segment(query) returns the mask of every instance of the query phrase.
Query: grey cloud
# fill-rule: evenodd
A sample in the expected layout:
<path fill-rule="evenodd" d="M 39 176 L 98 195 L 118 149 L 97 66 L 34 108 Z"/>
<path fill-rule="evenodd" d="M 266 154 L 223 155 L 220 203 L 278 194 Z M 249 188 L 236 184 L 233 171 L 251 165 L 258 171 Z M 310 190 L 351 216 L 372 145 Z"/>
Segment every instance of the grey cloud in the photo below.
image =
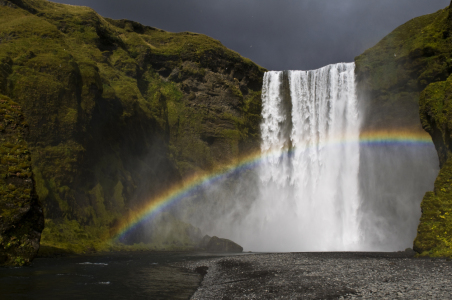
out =
<path fill-rule="evenodd" d="M 251 59 L 264 67 L 275 70 L 288 69 L 310 69 L 322 67 L 327 64 L 345 61 L 352 61 L 354 57 L 373 45 L 398 26 L 415 17 L 434 12 L 449 5 L 451 0 L 380 0 L 376 1 L 360 0 L 163 0 L 159 1 L 131 0 L 127 1 L 111 0 L 60 0 L 55 2 L 66 3 L 91 7 L 104 16 L 116 19 L 130 19 L 151 26 L 174 32 L 191 31 L 206 34 L 221 41 L 224 45 Z"/>

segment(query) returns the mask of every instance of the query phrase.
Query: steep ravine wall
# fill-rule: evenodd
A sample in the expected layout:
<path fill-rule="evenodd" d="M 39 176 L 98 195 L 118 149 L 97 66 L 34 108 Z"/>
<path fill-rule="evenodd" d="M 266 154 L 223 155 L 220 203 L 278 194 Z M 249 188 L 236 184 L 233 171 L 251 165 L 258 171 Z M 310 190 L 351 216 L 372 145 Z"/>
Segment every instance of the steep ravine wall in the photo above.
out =
<path fill-rule="evenodd" d="M 365 122 L 363 126 L 364 131 L 381 130 L 398 130 L 421 134 L 421 127 L 430 134 L 438 154 L 441 170 L 434 184 L 434 191 L 426 193 L 421 203 L 422 214 L 414 243 L 414 250 L 423 255 L 440 256 L 452 256 L 452 250 L 452 163 L 449 159 L 450 154 L 450 122 L 451 118 L 449 106 L 450 88 L 452 82 L 449 77 L 452 72 L 452 19 L 451 8 L 448 7 L 435 13 L 416 18 L 397 28 L 374 47 L 366 51 L 355 59 L 359 98 L 365 99 Z M 394 162 L 409 166 L 418 162 L 414 160 Z M 423 160 L 431 159 L 426 151 Z M 385 193 L 384 187 L 379 187 L 380 193 Z M 393 180 L 403 182 L 395 177 Z"/>
<path fill-rule="evenodd" d="M 260 120 L 260 92 L 264 69 L 226 48 L 218 41 L 203 35 L 188 32 L 172 33 L 125 20 L 114 20 L 103 18 L 90 8 L 58 4 L 42 0 L 1 0 L 0 8 L 0 94 L 20 105 L 29 133 L 24 137 L 29 149 L 37 194 L 44 210 L 46 225 L 42 238 L 43 245 L 72 249 L 80 252 L 99 248 L 114 230 L 119 220 L 154 195 L 194 172 L 213 168 L 216 164 L 229 162 L 258 145 L 258 127 Z M 177 222 L 176 234 L 189 231 L 191 225 L 181 222 Z M 173 239 L 174 246 L 190 246 Z M 3 214 L 9 210 L 2 206 Z"/>
<path fill-rule="evenodd" d="M 30 129 L 24 119 L 21 107 L 6 96 L 0 95 L 0 212 L 0 265 L 21 265 L 29 263 L 36 255 L 38 250 L 42 231 L 44 226 L 44 215 L 36 193 L 32 172 L 30 152 L 26 140 Z"/>
<path fill-rule="evenodd" d="M 118 220 L 172 183 L 200 170 L 209 170 L 219 163 L 231 162 L 241 155 L 258 147 L 261 106 L 260 92 L 264 69 L 223 46 L 220 42 L 203 35 L 188 32 L 170 33 L 131 21 L 102 18 L 90 8 L 64 5 L 41 0 L 0 0 L 0 95 L 1 99 L 0 124 L 2 165 L 0 171 L 1 247 L 0 262 L 25 263 L 35 255 L 43 224 L 38 199 L 43 207 L 46 223 L 42 241 L 44 245 L 72 249 L 80 252 L 99 249 L 114 230 Z M 451 10 L 447 8 L 434 14 L 417 18 L 401 26 L 355 60 L 359 98 L 366 99 L 364 131 L 396 129 L 422 133 L 424 128 L 432 137 L 442 166 L 433 191 L 426 194 L 422 203 L 422 216 L 414 246 L 415 251 L 427 255 L 451 255 L 452 219 L 451 196 L 452 164 L 449 160 L 451 119 L 449 105 L 452 65 Z M 154 240 L 172 246 L 190 246 L 191 240 L 184 234 L 197 229 L 166 214 L 162 222 L 176 224 L 172 233 L 150 235 Z M 24 189 L 23 196 L 18 197 L 17 189 Z M 141 241 L 138 234 L 131 241 Z M 366 207 L 370 211 L 377 207 Z"/>

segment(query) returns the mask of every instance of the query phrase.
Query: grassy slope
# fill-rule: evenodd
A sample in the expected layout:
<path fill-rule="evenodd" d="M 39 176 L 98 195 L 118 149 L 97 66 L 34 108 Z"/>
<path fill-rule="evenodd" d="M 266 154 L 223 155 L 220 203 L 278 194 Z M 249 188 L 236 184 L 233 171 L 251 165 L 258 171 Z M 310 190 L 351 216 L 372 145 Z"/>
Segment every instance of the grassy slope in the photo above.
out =
<path fill-rule="evenodd" d="M 374 47 L 368 50 L 355 59 L 357 66 L 356 71 L 360 89 L 360 96 L 368 99 L 367 110 L 368 120 L 365 129 L 390 127 L 414 130 L 420 130 L 420 124 L 431 135 L 435 144 L 442 167 L 439 175 L 436 180 L 434 192 L 427 192 L 421 204 L 422 215 L 416 239 L 414 243 L 414 249 L 423 255 L 438 256 L 452 256 L 452 198 L 450 193 L 451 167 L 452 163 L 448 159 L 450 150 L 448 141 L 450 136 L 449 125 L 451 118 L 447 97 L 450 86 L 449 76 L 452 72 L 452 51 L 451 24 L 449 7 L 436 13 L 416 18 L 397 28 Z M 396 117 L 404 114 L 404 118 Z M 419 125 L 419 115 L 421 120 Z"/>
<path fill-rule="evenodd" d="M 421 130 L 419 120 L 419 94 L 429 83 L 447 79 L 452 63 L 450 59 L 449 38 L 444 38 L 448 31 L 446 24 L 448 16 L 448 8 L 436 13 L 415 18 L 399 27 L 383 39 L 375 46 L 367 50 L 355 59 L 356 65 L 356 73 L 361 97 L 366 98 L 367 108 L 366 129 L 387 127 L 392 128 L 404 128 L 414 130 Z M 402 114 L 405 118 L 399 118 Z"/>
<path fill-rule="evenodd" d="M 180 175 L 212 167 L 219 161 L 237 157 L 245 140 L 251 136 L 257 139 L 257 127 L 260 111 L 259 83 L 263 69 L 222 46 L 220 42 L 203 35 L 191 33 L 170 33 L 129 21 L 104 19 L 90 8 L 58 4 L 42 0 L 0 1 L 0 93 L 21 104 L 31 131 L 27 139 L 32 157 L 32 167 L 39 197 L 43 204 L 47 222 L 42 241 L 44 245 L 71 248 L 79 252 L 94 248 L 101 248 L 120 218 L 173 182 L 180 179 Z M 217 109 L 215 116 L 209 116 L 206 108 L 192 107 L 190 101 L 193 96 L 184 91 L 184 82 L 175 79 L 179 77 L 193 77 L 223 71 L 228 68 L 246 79 L 250 87 L 244 97 L 231 76 L 220 76 L 218 85 L 238 99 L 238 109 Z M 219 117 L 233 124 L 233 128 L 218 128 L 216 132 L 228 146 L 230 155 L 220 156 L 201 137 L 208 117 Z M 178 70 L 172 81 L 165 78 L 174 69 Z"/>

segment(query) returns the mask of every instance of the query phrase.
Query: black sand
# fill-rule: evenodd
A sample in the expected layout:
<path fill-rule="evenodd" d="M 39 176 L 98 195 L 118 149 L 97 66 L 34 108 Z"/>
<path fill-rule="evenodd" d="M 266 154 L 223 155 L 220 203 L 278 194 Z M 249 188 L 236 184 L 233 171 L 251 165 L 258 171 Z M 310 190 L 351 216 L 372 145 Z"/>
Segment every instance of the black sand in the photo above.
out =
<path fill-rule="evenodd" d="M 452 261 L 444 259 L 436 259 L 414 258 L 412 254 L 403 252 L 393 253 L 367 253 L 349 252 L 331 253 L 290 253 L 256 254 L 209 259 L 181 264 L 185 267 L 206 274 L 200 286 L 191 299 L 452 299 Z"/>

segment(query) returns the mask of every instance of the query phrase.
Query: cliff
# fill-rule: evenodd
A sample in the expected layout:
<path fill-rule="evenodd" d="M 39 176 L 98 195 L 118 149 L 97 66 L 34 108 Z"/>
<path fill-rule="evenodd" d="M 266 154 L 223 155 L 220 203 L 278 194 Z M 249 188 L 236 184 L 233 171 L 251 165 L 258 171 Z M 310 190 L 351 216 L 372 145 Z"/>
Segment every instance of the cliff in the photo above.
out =
<path fill-rule="evenodd" d="M 0 192 L 0 265 L 22 265 L 30 262 L 35 256 L 38 250 L 42 231 L 44 226 L 44 219 L 43 212 L 37 197 L 32 176 L 30 152 L 26 141 L 29 131 L 28 126 L 24 119 L 21 107 L 6 96 L 0 95 Z"/>
<path fill-rule="evenodd" d="M 377 130 L 401 129 L 420 133 L 421 127 L 430 134 L 438 154 L 441 170 L 435 182 L 434 191 L 426 193 L 422 201 L 422 214 L 413 248 L 422 255 L 441 256 L 452 256 L 452 201 L 451 174 L 452 163 L 449 159 L 450 153 L 450 129 L 449 99 L 452 68 L 452 22 L 451 8 L 449 7 L 432 14 L 416 18 L 400 26 L 375 46 L 356 58 L 356 71 L 360 97 L 366 100 L 364 130 Z"/>
<path fill-rule="evenodd" d="M 0 263 L 25 264 L 36 255 L 43 223 L 41 205 L 46 221 L 41 241 L 44 246 L 83 252 L 104 249 L 119 221 L 162 190 L 198 171 L 207 171 L 228 162 L 258 147 L 261 106 L 260 93 L 264 69 L 223 46 L 220 42 L 204 35 L 189 32 L 171 33 L 131 21 L 103 18 L 90 8 L 58 4 L 42 0 L 0 0 L 0 154 L 2 161 L 0 168 Z M 364 131 L 404 130 L 421 134 L 426 131 L 431 135 L 442 167 L 433 191 L 425 194 L 422 204 L 422 215 L 413 249 L 424 255 L 452 256 L 451 182 L 452 178 L 450 98 L 452 65 L 452 19 L 449 7 L 436 13 L 414 19 L 396 29 L 375 46 L 355 59 L 359 98 L 363 99 Z M 137 232 L 128 238 L 130 243 L 145 242 L 160 250 L 194 246 L 201 235 L 199 229 L 167 213 L 147 224 L 156 229 L 151 232 Z M 410 197 L 425 187 L 404 173 L 385 170 L 385 180 L 392 182 L 406 176 L 396 190 L 381 192 L 381 201 L 391 202 L 401 190 L 416 190 Z M 364 178 L 361 183 L 366 194 L 378 194 L 383 188 L 375 184 L 374 177 Z M 362 210 L 387 216 L 393 211 L 378 211 L 379 207 L 366 204 Z M 402 162 L 400 152 L 396 156 L 402 169 L 413 163 L 407 154 Z M 227 206 L 222 199 L 219 208 L 210 202 L 209 210 L 223 212 Z M 366 149 L 361 156 L 362 169 L 369 168 Z M 198 210 L 184 202 L 190 212 Z M 406 210 L 406 217 L 419 217 Z M 201 199 L 201 205 L 209 200 Z"/>
<path fill-rule="evenodd" d="M 29 132 L 24 139 L 28 146 L 36 192 L 43 207 L 46 223 L 42 238 L 43 245 L 72 249 L 78 252 L 99 249 L 121 219 L 143 203 L 170 185 L 199 170 L 207 170 L 219 163 L 227 163 L 258 145 L 258 127 L 260 119 L 260 92 L 264 69 L 223 46 L 220 42 L 204 35 L 188 32 L 172 33 L 126 20 L 113 20 L 102 17 L 90 8 L 58 4 L 42 0 L 0 0 L 0 94 L 14 101 L 20 107 Z M 3 214 L 11 212 L 2 206 Z M 8 171 L 2 169 L 1 177 Z M 179 230 L 186 231 L 185 224 Z"/>

